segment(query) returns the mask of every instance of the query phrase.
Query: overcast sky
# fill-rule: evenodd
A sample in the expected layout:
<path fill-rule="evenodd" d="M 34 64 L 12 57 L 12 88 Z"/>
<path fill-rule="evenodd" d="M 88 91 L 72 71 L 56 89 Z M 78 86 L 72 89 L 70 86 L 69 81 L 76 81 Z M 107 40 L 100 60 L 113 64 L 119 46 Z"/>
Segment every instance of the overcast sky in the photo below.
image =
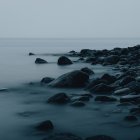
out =
<path fill-rule="evenodd" d="M 114 37 L 140 37 L 140 0 L 0 0 L 0 37 L 23 37 L 27 38 L 29 37 L 38 38 L 36 37 L 43 38 L 83 38 Z"/>

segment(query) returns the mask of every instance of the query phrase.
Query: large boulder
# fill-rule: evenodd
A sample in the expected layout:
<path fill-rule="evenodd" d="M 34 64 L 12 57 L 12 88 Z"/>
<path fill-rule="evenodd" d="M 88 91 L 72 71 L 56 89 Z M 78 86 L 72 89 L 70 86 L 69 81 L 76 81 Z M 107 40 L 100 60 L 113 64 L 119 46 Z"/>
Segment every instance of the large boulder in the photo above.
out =
<path fill-rule="evenodd" d="M 75 71 L 70 72 L 63 75 L 59 77 L 55 80 L 50 83 L 49 85 L 53 87 L 66 87 L 64 88 L 69 87 L 81 87 L 86 86 L 84 85 L 88 82 L 89 78 L 89 75 L 84 72 L 83 72 L 79 70 L 75 70 Z"/>
<path fill-rule="evenodd" d="M 36 58 L 35 63 L 38 64 L 43 64 L 47 63 L 47 61 L 43 59 L 39 58 Z"/>
<path fill-rule="evenodd" d="M 69 133 L 56 133 L 58 134 L 53 134 L 43 139 L 44 140 L 81 140 L 83 139 L 73 134 Z"/>
<path fill-rule="evenodd" d="M 70 59 L 65 56 L 60 56 L 62 57 L 59 57 L 57 64 L 60 65 L 67 65 L 72 64 L 72 61 Z"/>
<path fill-rule="evenodd" d="M 94 93 L 105 94 L 109 94 L 113 92 L 114 91 L 114 87 L 104 84 L 103 85 L 102 83 L 98 85 L 93 87 L 93 88 L 90 89 L 90 92 Z"/>
<path fill-rule="evenodd" d="M 57 104 L 65 104 L 69 102 L 70 100 L 70 98 L 64 93 L 59 93 L 51 97 L 47 100 L 48 103 Z"/>

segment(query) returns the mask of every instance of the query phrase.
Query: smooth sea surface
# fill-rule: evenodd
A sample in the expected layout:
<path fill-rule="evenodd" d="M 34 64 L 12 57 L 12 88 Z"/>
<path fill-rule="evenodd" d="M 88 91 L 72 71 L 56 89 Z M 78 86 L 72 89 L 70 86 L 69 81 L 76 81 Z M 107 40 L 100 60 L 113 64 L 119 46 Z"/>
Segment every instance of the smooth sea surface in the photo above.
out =
<path fill-rule="evenodd" d="M 128 124 L 123 122 L 123 117 L 128 114 L 128 107 L 123 108 L 118 108 L 115 103 L 103 104 L 95 103 L 93 99 L 82 108 L 74 108 L 69 105 L 59 106 L 46 104 L 46 100 L 53 95 L 59 92 L 65 92 L 68 94 L 79 94 L 87 92 L 80 89 L 59 89 L 44 87 L 40 87 L 40 85 L 28 85 L 28 83 L 33 82 L 39 82 L 43 77 L 47 76 L 56 78 L 61 75 L 67 72 L 74 70 L 80 69 L 84 67 L 89 67 L 94 70 L 96 76 L 100 75 L 107 72 L 110 73 L 113 71 L 107 67 L 103 67 L 99 65 L 91 66 L 90 64 L 80 63 L 75 63 L 69 66 L 58 66 L 57 63 L 58 56 L 47 55 L 45 54 L 62 53 L 66 53 L 72 50 L 79 51 L 84 48 L 93 49 L 111 49 L 115 47 L 130 47 L 135 45 L 140 44 L 140 39 L 0 39 L 0 88 L 9 88 L 9 91 L 4 92 L 0 92 L 0 140 L 41 140 L 49 134 L 40 134 L 34 130 L 34 126 L 39 122 L 46 120 L 52 120 L 55 127 L 54 132 L 69 132 L 77 135 L 83 138 L 94 135 L 100 134 L 104 134 L 109 135 L 114 137 L 118 140 L 137 140 L 138 137 L 140 137 L 139 132 L 139 125 L 132 124 Z M 41 57 L 48 61 L 48 64 L 36 65 L 34 62 L 37 57 Z M 32 56 L 28 55 L 29 52 L 32 52 L 38 55 Z M 77 60 L 77 58 L 70 58 L 73 60 Z"/>

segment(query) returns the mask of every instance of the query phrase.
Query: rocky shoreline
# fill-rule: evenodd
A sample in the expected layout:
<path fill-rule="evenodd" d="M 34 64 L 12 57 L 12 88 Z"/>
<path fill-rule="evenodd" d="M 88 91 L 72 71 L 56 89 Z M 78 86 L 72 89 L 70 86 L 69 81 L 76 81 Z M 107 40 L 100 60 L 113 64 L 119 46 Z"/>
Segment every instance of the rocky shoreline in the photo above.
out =
<path fill-rule="evenodd" d="M 55 79 L 51 77 L 44 77 L 40 82 L 40 87 L 42 86 L 46 88 L 56 88 L 61 91 L 61 89 L 72 89 L 76 88 L 80 89 L 86 93 L 78 94 L 73 94 L 73 95 L 63 92 L 59 92 L 54 95 L 49 97 L 46 101 L 47 104 L 52 105 L 58 105 L 65 106 L 66 104 L 72 107 L 81 108 L 87 105 L 91 99 L 100 104 L 104 105 L 104 103 L 113 104 L 118 107 L 129 107 L 127 111 L 127 115 L 123 116 L 122 119 L 125 123 L 131 123 L 131 125 L 135 127 L 140 125 L 139 121 L 140 119 L 140 45 L 126 48 L 115 48 L 111 50 L 94 50 L 84 49 L 79 52 L 71 51 L 63 56 L 59 56 L 58 60 L 57 65 L 64 67 L 65 66 L 72 65 L 75 63 L 88 63 L 92 65 L 96 65 L 99 64 L 106 67 L 110 66 L 114 72 L 114 74 L 107 73 L 103 74 L 99 77 L 93 76 L 97 74 L 89 67 L 84 67 L 81 69 L 74 70 L 70 72 L 66 73 Z M 82 140 L 82 138 L 73 134 L 69 133 L 52 133 L 56 126 L 54 125 L 52 120 L 46 120 L 41 122 L 35 126 L 36 131 L 41 131 L 47 133 L 47 137 L 42 140 Z M 102 133 L 99 135 L 95 135 L 85 138 L 85 140 L 116 140 L 116 138 L 107 135 Z M 36 64 L 48 64 L 49 62 L 38 57 L 35 61 Z M 78 60 L 72 61 L 69 57 L 74 57 Z M 30 57 L 31 56 L 37 55 L 33 53 L 29 53 Z M 34 86 L 34 83 L 30 84 Z"/>

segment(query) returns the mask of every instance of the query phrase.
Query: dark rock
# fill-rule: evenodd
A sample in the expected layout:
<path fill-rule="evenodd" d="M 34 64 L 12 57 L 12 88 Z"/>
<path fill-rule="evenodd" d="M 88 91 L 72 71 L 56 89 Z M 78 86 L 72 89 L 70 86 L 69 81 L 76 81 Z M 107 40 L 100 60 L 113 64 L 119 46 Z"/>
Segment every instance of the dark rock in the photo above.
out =
<path fill-rule="evenodd" d="M 70 100 L 70 98 L 64 93 L 59 93 L 49 98 L 47 102 L 49 103 L 58 104 L 65 104 L 69 102 Z"/>
<path fill-rule="evenodd" d="M 86 96 L 81 96 L 83 97 L 79 97 L 78 100 L 81 101 L 89 101 L 90 99 L 90 97 Z"/>
<path fill-rule="evenodd" d="M 89 78 L 89 77 L 90 76 L 85 73 L 81 71 L 77 70 L 70 72 L 63 75 L 59 77 L 55 80 L 50 83 L 49 85 L 55 87 L 81 87 L 86 86 L 84 85 L 88 82 Z"/>
<path fill-rule="evenodd" d="M 105 74 L 100 78 L 103 80 L 107 81 L 108 84 L 110 84 L 114 83 L 117 79 L 115 76 L 107 74 Z"/>
<path fill-rule="evenodd" d="M 130 109 L 130 113 L 134 115 L 140 115 L 140 107 L 136 107 L 138 108 L 134 108 Z"/>
<path fill-rule="evenodd" d="M 95 101 L 108 102 L 112 102 L 117 101 L 117 99 L 113 97 L 105 96 L 96 96 L 95 99 Z"/>
<path fill-rule="evenodd" d="M 85 103 L 81 101 L 76 101 L 72 103 L 71 102 L 71 106 L 77 107 L 81 107 L 85 106 Z"/>
<path fill-rule="evenodd" d="M 96 58 L 94 57 L 88 57 L 86 60 L 87 63 L 90 63 L 93 62 L 91 63 L 96 62 Z"/>
<path fill-rule="evenodd" d="M 101 84 L 107 84 L 107 81 L 102 79 L 96 78 L 98 79 L 94 79 L 87 85 L 86 89 L 89 90 L 93 88 L 95 86 Z"/>
<path fill-rule="evenodd" d="M 94 88 L 90 89 L 90 92 L 97 93 L 101 93 L 101 94 L 105 93 L 108 94 L 113 92 L 114 91 L 114 87 L 108 86 L 110 85 L 102 84 L 102 83 L 98 85 L 93 87 Z"/>
<path fill-rule="evenodd" d="M 115 91 L 114 90 L 114 95 L 120 96 L 125 95 L 127 95 L 132 91 L 128 88 L 121 88 L 123 89 L 119 89 Z"/>
<path fill-rule="evenodd" d="M 44 121 L 37 125 L 35 128 L 40 131 L 49 131 L 54 129 L 53 123 L 49 120 L 45 120 L 47 121 Z"/>
<path fill-rule="evenodd" d="M 89 137 L 84 140 L 115 140 L 115 139 L 109 136 L 105 135 L 98 135 L 90 137 Z"/>
<path fill-rule="evenodd" d="M 126 121 L 132 122 L 137 121 L 138 121 L 137 117 L 136 116 L 130 115 L 131 116 L 127 116 L 123 119 Z"/>
<path fill-rule="evenodd" d="M 48 84 L 49 83 L 53 81 L 54 79 L 55 78 L 46 77 L 42 79 L 41 82 L 42 83 Z"/>
<path fill-rule="evenodd" d="M 122 97 L 121 96 L 120 101 L 121 103 L 128 102 L 135 103 L 136 104 L 140 103 L 140 95 L 127 95 Z"/>
<path fill-rule="evenodd" d="M 59 58 L 57 64 L 60 65 L 68 65 L 72 64 L 72 61 L 68 58 L 66 56 L 62 56 L 60 57 Z"/>
<path fill-rule="evenodd" d="M 105 58 L 105 62 L 111 64 L 117 64 L 119 62 L 120 58 L 118 55 L 112 55 L 110 56 L 109 56 Z"/>
<path fill-rule="evenodd" d="M 73 134 L 69 133 L 57 133 L 59 134 L 55 134 L 51 135 L 44 139 L 42 140 L 81 140 L 83 139 Z"/>
<path fill-rule="evenodd" d="M 43 59 L 39 58 L 36 58 L 35 63 L 38 64 L 43 64 L 47 63 L 47 61 Z"/>
<path fill-rule="evenodd" d="M 95 73 L 90 69 L 87 67 L 83 68 L 80 70 L 88 74 L 89 75 L 91 75 Z"/>
<path fill-rule="evenodd" d="M 29 55 L 30 56 L 35 55 L 35 54 L 30 52 Z"/>
<path fill-rule="evenodd" d="M 120 85 L 123 86 L 128 84 L 133 81 L 135 81 L 135 78 L 131 77 L 132 76 L 128 76 L 126 77 L 120 81 Z"/>

